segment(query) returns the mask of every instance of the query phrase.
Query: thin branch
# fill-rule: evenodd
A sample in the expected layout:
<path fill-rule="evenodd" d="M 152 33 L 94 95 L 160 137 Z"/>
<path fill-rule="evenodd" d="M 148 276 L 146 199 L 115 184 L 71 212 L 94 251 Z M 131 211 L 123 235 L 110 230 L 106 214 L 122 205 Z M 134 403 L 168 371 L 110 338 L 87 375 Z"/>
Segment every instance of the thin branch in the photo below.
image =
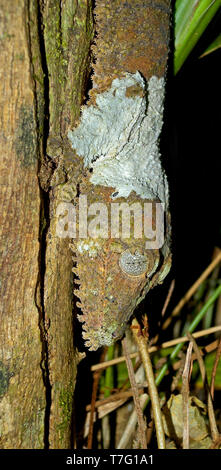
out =
<path fill-rule="evenodd" d="M 161 349 L 168 348 L 180 343 L 183 342 L 189 341 L 187 336 L 183 336 L 185 337 L 181 337 L 165 342 L 158 346 L 153 346 L 149 348 L 148 347 L 148 352 L 151 353 L 158 351 Z M 91 369 L 93 372 L 100 369 L 104 369 L 110 366 L 118 364 L 125 361 L 125 356 L 121 356 L 119 357 L 109 361 L 101 362 L 92 366 Z M 212 327 L 205 330 L 201 330 L 193 334 L 193 338 L 198 338 L 207 335 L 211 334 L 215 332 L 221 331 L 221 326 L 214 326 L 216 327 Z M 136 357 L 139 356 L 139 352 L 134 352 L 129 355 L 131 359 Z"/>
<path fill-rule="evenodd" d="M 97 416 L 102 417 L 104 412 L 104 407 L 112 404 L 113 406 L 110 406 L 108 410 L 105 410 L 105 414 L 107 414 L 118 408 L 130 398 L 133 396 L 132 389 L 126 391 L 118 392 L 111 394 L 108 398 L 100 399 L 95 402 L 95 408 L 98 408 L 99 415 Z M 134 428 L 132 431 L 132 426 L 131 422 L 134 422 L 136 425 L 136 410 L 131 414 L 135 413 L 135 416 L 130 423 L 129 427 L 130 431 L 129 432 L 127 426 L 126 428 L 125 435 L 121 436 L 124 443 L 126 442 L 125 446 L 127 445 L 126 436 L 130 439 L 131 435 L 134 431 Z M 204 347 L 205 353 L 208 353 L 216 349 L 218 344 L 218 340 L 217 340 Z M 139 394 L 143 394 L 143 389 L 147 387 L 147 381 L 141 384 L 137 384 Z M 144 409 L 142 404 L 144 395 L 146 397 L 145 400 L 146 402 L 149 396 L 145 394 L 140 396 L 141 409 Z M 173 369 L 177 369 L 180 361 L 178 361 L 173 365 Z M 86 406 L 86 411 L 91 411 L 91 406 L 90 404 Z M 196 360 L 196 355 L 194 352 L 192 355 L 192 360 Z M 116 447 L 119 448 L 124 448 L 124 444 L 122 444 L 122 447 Z M 114 402 L 116 405 L 114 406 Z M 148 429 L 147 434 L 148 436 Z M 203 352 L 203 350 L 200 351 Z"/>
<path fill-rule="evenodd" d="M 175 284 L 175 280 L 174 278 L 171 282 L 167 296 L 165 301 L 163 307 L 161 314 L 162 319 L 163 318 L 165 314 L 170 301 L 174 290 Z"/>
<path fill-rule="evenodd" d="M 139 395 L 137 386 L 134 373 L 132 362 L 129 356 L 129 354 L 127 348 L 127 341 L 125 337 L 122 341 L 122 344 L 125 357 L 130 381 L 133 393 L 134 404 L 137 415 L 138 426 L 139 438 L 142 448 L 145 449 L 147 448 L 146 435 L 146 426 L 144 421 L 143 414 L 140 404 Z"/>
<path fill-rule="evenodd" d="M 216 441 L 219 437 L 219 432 L 217 428 L 214 410 L 211 396 L 210 391 L 208 384 L 205 366 L 204 362 L 202 358 L 200 350 L 195 340 L 190 333 L 186 333 L 191 341 L 192 341 L 195 354 L 196 354 L 199 365 L 200 370 L 206 394 L 207 394 L 208 415 L 210 424 L 211 433 L 213 441 Z"/>
<path fill-rule="evenodd" d="M 125 449 L 131 437 L 134 432 L 136 426 L 137 420 L 137 414 L 135 410 L 134 410 L 130 416 L 130 417 L 119 442 L 116 447 L 116 449 Z M 145 404 L 148 397 L 147 393 L 140 396 L 140 403 L 141 409 L 143 409 Z"/>
<path fill-rule="evenodd" d="M 216 353 L 216 355 L 213 367 L 211 378 L 210 392 L 211 392 L 212 399 L 214 399 L 214 388 L 216 373 L 219 361 L 221 354 L 221 336 L 220 336 Z"/>
<path fill-rule="evenodd" d="M 202 283 L 209 275 L 218 264 L 221 260 L 221 250 L 219 250 L 219 252 L 215 259 L 213 260 L 201 275 L 186 293 L 173 310 L 171 314 L 164 323 L 162 327 L 163 329 L 167 329 L 173 318 L 178 315 L 183 307 L 190 299 L 195 292 Z"/>
<path fill-rule="evenodd" d="M 193 333 L 196 328 L 203 318 L 208 309 L 216 300 L 221 294 L 221 285 L 219 285 L 211 296 L 194 318 L 190 325 L 189 326 L 189 333 Z M 169 367 L 173 361 L 175 359 L 182 348 L 184 343 L 182 342 L 175 346 L 172 352 L 168 358 L 167 363 L 163 365 L 158 374 L 156 378 L 156 385 L 158 386 L 161 382 L 165 375 Z"/>
<path fill-rule="evenodd" d="M 126 400 L 132 397 L 133 393 L 131 389 L 127 390 L 113 393 L 107 398 L 100 399 L 95 402 L 95 408 L 98 408 L 115 401 Z M 203 355 L 211 352 L 217 349 L 218 345 L 218 340 L 216 340 L 201 349 L 201 354 Z M 138 393 L 142 394 L 144 390 L 147 386 L 147 382 L 142 382 L 144 383 L 137 383 Z M 173 369 L 176 370 L 180 368 L 181 367 L 182 359 L 181 361 L 177 361 L 174 365 L 173 363 Z M 89 404 L 85 407 L 87 412 L 91 410 L 91 404 Z M 196 355 L 194 352 L 192 355 L 192 359 L 193 361 L 197 359 Z M 183 370 L 184 366 L 182 364 L 182 370 Z M 181 372 L 182 375 L 182 371 Z"/>
<path fill-rule="evenodd" d="M 183 449 L 189 449 L 189 378 L 190 374 L 191 362 L 193 343 L 190 341 L 189 345 L 187 350 L 185 363 L 183 372 L 182 377 L 182 391 L 183 411 Z"/>
<path fill-rule="evenodd" d="M 94 416 L 95 406 L 97 393 L 100 377 L 102 370 L 97 370 L 99 371 L 94 372 L 93 377 L 93 386 L 92 390 L 91 407 L 90 420 L 89 427 L 88 440 L 87 447 L 88 449 L 92 449 L 93 437 L 93 432 Z M 103 360 L 106 352 L 106 348 L 105 347 L 100 358 L 101 360 L 102 362 Z"/>
<path fill-rule="evenodd" d="M 138 346 L 144 367 L 148 384 L 148 390 L 152 406 L 155 425 L 158 445 L 158 449 L 165 449 L 165 438 L 162 417 L 160 406 L 158 393 L 153 372 L 152 365 L 150 357 L 148 350 L 146 338 L 140 334 L 140 329 L 139 324 L 136 319 L 133 319 L 132 324 L 132 331 L 136 342 Z"/>
<path fill-rule="evenodd" d="M 95 404 L 95 408 L 101 407 L 104 405 L 117 401 L 124 399 L 126 399 L 126 400 L 132 397 L 133 396 L 133 392 L 131 388 L 129 390 L 125 391 L 117 392 L 112 394 L 107 398 L 101 399 L 96 401 Z M 143 383 L 145 384 L 137 384 L 138 392 L 139 396 L 140 395 L 144 393 L 144 388 L 148 387 L 147 386 L 147 383 Z M 88 404 L 86 407 L 86 411 L 90 411 L 91 409 L 91 404 Z"/>
<path fill-rule="evenodd" d="M 221 436 L 214 442 L 213 442 L 210 448 L 211 449 L 220 449 L 221 443 Z"/>
<path fill-rule="evenodd" d="M 151 420 L 148 424 L 147 429 L 147 446 L 149 446 L 150 441 L 151 443 L 152 434 L 153 436 L 154 426 L 154 421 L 152 418 Z"/>
<path fill-rule="evenodd" d="M 219 285 L 209 299 L 196 316 L 191 323 L 189 327 L 189 331 L 192 333 L 198 325 L 204 316 L 206 312 L 210 306 L 221 294 L 221 285 L 220 287 Z M 177 344 L 170 355 L 167 362 L 161 369 L 156 378 L 156 383 L 157 387 L 160 384 L 173 360 L 176 358 L 179 352 L 182 348 L 184 342 L 180 342 L 182 343 Z M 135 428 L 136 422 L 133 414 L 133 418 L 134 420 L 132 424 L 131 423 L 131 430 L 133 425 Z M 146 401 L 143 406 L 145 408 L 147 405 L 149 401 L 149 397 L 147 397 Z M 123 445 L 122 447 L 118 447 L 120 448 L 124 448 Z M 136 417 L 136 412 L 135 414 L 135 419 Z M 124 441 L 125 443 L 125 438 Z"/>
<path fill-rule="evenodd" d="M 217 349 L 218 344 L 218 340 L 216 340 L 202 348 L 201 351 L 202 356 L 207 354 Z M 173 371 L 174 370 L 178 370 L 181 366 L 182 368 L 182 359 L 172 364 Z M 192 355 L 192 359 L 194 362 L 197 358 L 195 353 L 193 353 Z"/>
<path fill-rule="evenodd" d="M 99 419 L 103 419 L 105 417 L 109 414 L 116 410 L 126 403 L 127 399 L 123 399 L 104 405 L 103 406 L 98 408 L 98 417 Z M 107 431 L 110 432 L 110 430 Z M 106 435 L 106 430 L 105 433 Z"/>
<path fill-rule="evenodd" d="M 158 326 L 159 327 L 158 329 L 160 332 L 161 328 L 162 320 L 165 314 L 171 298 L 175 285 L 175 279 L 173 279 L 171 283 L 165 300 L 161 313 L 161 318 L 159 319 Z M 157 333 L 154 338 L 151 339 L 149 343 L 150 347 L 154 344 L 156 344 L 159 338 L 159 333 Z"/>

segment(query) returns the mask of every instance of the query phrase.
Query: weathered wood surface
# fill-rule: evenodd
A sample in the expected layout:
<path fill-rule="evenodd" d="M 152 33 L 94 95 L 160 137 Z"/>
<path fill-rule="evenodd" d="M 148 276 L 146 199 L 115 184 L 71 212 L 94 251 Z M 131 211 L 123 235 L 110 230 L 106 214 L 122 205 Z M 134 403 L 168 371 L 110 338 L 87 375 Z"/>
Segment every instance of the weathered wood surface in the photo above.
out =
<path fill-rule="evenodd" d="M 1 77 L 0 81 L 1 157 L 0 163 L 1 187 L 1 269 L 0 353 L 1 400 L 0 404 L 1 448 L 41 448 L 44 444 L 44 423 L 46 400 L 41 366 L 42 356 L 42 343 L 39 323 L 41 316 L 36 299 L 36 293 L 39 280 L 39 258 L 40 254 L 39 227 L 41 204 L 38 180 L 38 137 L 36 117 L 35 89 L 31 71 L 28 24 L 28 13 L 25 2 L 16 2 L 0 0 L 1 18 Z"/>
<path fill-rule="evenodd" d="M 52 173 L 58 162 L 64 160 L 64 141 L 67 125 L 73 124 L 79 113 L 88 68 L 89 50 L 92 32 L 91 1 L 50 1 L 24 0 L 19 2 L 0 0 L 1 20 L 1 81 L 0 85 L 1 153 L 1 253 L 0 368 L 0 418 L 1 448 L 65 448 L 70 447 L 73 393 L 75 383 L 76 367 L 73 334 L 72 275 L 71 270 L 72 264 L 68 242 L 55 236 L 55 220 L 53 216 L 56 205 L 56 190 L 48 190 Z M 66 172 L 66 162 L 60 164 L 54 178 L 56 189 L 63 182 Z"/>

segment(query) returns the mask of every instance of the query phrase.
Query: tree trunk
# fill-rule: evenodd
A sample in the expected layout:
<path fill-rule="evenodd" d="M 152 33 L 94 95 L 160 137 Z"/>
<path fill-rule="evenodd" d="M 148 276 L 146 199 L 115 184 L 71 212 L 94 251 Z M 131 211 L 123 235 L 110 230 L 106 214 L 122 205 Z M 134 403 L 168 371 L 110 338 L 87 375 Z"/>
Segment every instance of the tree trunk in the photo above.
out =
<path fill-rule="evenodd" d="M 29 33 L 28 12 L 26 2 L 18 2 L 15 9 L 15 2 L 1 0 L 2 31 L 1 44 L 1 62 L 2 66 L 0 86 L 1 112 L 1 201 L 1 227 L 2 231 L 1 242 L 1 317 L 0 321 L 1 335 L 1 403 L 0 407 L 1 423 L 1 446 L 6 448 L 43 447 L 44 439 L 44 426 L 46 399 L 41 366 L 43 357 L 43 346 L 40 327 L 41 314 L 37 302 L 37 292 L 40 278 L 39 273 L 40 248 L 39 235 L 39 227 L 41 200 L 37 174 L 39 150 L 35 84 L 32 76 Z"/>
<path fill-rule="evenodd" d="M 73 391 L 76 372 L 76 363 L 73 343 L 72 300 L 73 295 L 70 252 L 67 241 L 54 237 L 53 210 L 56 198 L 55 192 L 47 194 L 50 178 L 58 158 L 62 162 L 64 143 L 67 125 L 73 125 L 79 113 L 88 66 L 89 47 L 92 35 L 91 1 L 78 2 L 70 0 L 61 2 L 57 0 L 41 2 L 34 0 L 27 1 L 1 0 L 0 4 L 2 21 L 1 50 L 1 142 L 2 156 L 1 161 L 2 195 L 1 214 L 2 242 L 1 271 L 1 314 L 0 403 L 1 448 L 41 448 L 45 446 L 60 448 L 70 447 Z M 66 161 L 56 173 L 57 186 L 65 177 Z M 42 190 L 39 185 L 39 172 Z"/>

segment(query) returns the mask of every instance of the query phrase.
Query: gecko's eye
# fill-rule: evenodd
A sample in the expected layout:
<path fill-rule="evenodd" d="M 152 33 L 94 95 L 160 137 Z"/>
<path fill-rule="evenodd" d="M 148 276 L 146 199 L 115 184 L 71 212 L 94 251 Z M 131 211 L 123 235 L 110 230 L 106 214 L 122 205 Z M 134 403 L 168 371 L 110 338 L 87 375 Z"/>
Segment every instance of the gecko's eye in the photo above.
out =
<path fill-rule="evenodd" d="M 148 250 L 145 254 L 141 254 L 138 250 L 133 255 L 127 248 L 121 255 L 119 261 L 119 265 L 122 271 L 129 276 L 135 277 L 140 276 L 144 274 L 148 277 L 152 276 L 152 275 L 156 270 L 159 263 L 159 255 L 155 255 L 157 254 L 152 252 L 154 251 Z"/>
<path fill-rule="evenodd" d="M 147 271 L 148 267 L 148 259 L 146 255 L 142 255 L 137 250 L 133 255 L 129 250 L 125 250 L 121 255 L 120 257 L 119 264 L 122 271 L 127 274 L 131 276 L 139 276 L 143 274 Z"/>

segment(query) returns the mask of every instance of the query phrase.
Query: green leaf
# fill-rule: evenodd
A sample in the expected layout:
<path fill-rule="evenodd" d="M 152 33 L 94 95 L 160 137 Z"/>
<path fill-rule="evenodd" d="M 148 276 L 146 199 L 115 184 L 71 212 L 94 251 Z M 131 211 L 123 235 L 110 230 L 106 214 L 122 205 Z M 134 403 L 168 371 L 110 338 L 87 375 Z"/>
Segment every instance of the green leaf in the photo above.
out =
<path fill-rule="evenodd" d="M 105 372 L 104 389 L 104 398 L 105 398 L 109 397 L 112 389 L 113 389 L 114 385 L 114 374 L 113 365 L 112 367 L 108 367 Z M 114 356 L 114 349 L 115 345 L 113 344 L 108 348 L 107 355 L 107 360 L 112 360 Z"/>
<path fill-rule="evenodd" d="M 221 5 L 221 0 L 176 0 L 175 7 L 175 45 L 174 68 L 174 73 L 177 73 L 189 55 L 195 45 L 218 10 Z"/>
<path fill-rule="evenodd" d="M 201 58 L 220 48 L 221 48 L 221 33 L 208 47 L 200 57 Z"/>

